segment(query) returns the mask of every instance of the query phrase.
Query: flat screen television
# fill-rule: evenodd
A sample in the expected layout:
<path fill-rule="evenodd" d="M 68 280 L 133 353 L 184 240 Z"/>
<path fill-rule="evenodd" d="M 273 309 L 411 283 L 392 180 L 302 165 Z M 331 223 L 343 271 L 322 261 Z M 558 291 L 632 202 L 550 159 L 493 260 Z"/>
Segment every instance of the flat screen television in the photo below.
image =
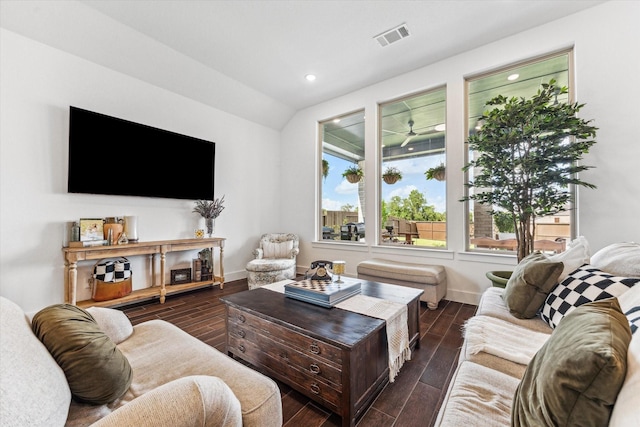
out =
<path fill-rule="evenodd" d="M 152 197 L 197 200 L 214 200 L 215 142 L 208 141 L 144 125 L 71 106 L 70 111 L 68 173 L 68 193 L 79 193 Z"/>

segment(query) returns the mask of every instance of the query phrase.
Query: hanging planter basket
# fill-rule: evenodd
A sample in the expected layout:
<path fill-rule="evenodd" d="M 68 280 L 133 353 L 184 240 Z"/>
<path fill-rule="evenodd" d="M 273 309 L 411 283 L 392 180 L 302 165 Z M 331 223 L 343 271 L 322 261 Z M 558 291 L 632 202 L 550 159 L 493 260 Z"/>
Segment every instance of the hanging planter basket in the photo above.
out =
<path fill-rule="evenodd" d="M 383 178 L 384 182 L 390 185 L 394 184 L 399 181 L 400 178 L 396 175 L 384 175 Z"/>
<path fill-rule="evenodd" d="M 357 183 L 361 180 L 361 176 L 357 174 L 353 173 L 355 174 L 349 174 L 345 175 L 345 177 L 347 180 L 349 182 L 353 184 Z"/>
<path fill-rule="evenodd" d="M 438 181 L 445 181 L 445 165 L 441 165 L 430 169 L 425 172 L 425 175 L 427 180 L 434 179 Z"/>

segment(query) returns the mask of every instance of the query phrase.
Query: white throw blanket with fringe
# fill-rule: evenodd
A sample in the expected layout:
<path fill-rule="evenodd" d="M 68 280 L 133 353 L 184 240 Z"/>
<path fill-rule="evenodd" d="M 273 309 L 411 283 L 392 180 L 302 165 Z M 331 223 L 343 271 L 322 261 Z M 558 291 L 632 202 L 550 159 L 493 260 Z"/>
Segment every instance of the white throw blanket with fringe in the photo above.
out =
<path fill-rule="evenodd" d="M 394 382 L 395 378 L 398 374 L 405 361 L 411 360 L 411 352 L 409 344 L 407 305 L 364 295 L 356 295 L 338 304 L 334 307 L 380 319 L 385 320 L 388 345 L 389 365 L 389 381 Z M 262 288 L 284 293 L 284 284 L 295 282 L 292 280 L 286 280 L 267 285 L 262 286 Z"/>
<path fill-rule="evenodd" d="M 510 323 L 488 316 L 474 316 L 467 321 L 464 326 L 466 345 L 469 354 L 476 354 L 483 352 L 523 365 L 528 365 L 535 354 L 549 338 L 549 334 L 534 331 L 521 327 L 517 327 Z"/>

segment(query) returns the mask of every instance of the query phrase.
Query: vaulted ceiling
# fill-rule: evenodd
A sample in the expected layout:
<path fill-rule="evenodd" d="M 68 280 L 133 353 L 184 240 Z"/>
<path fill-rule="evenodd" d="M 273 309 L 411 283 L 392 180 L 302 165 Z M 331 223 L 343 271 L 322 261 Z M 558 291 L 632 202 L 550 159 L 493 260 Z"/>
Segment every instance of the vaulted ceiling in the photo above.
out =
<path fill-rule="evenodd" d="M 596 5 L 603 1 L 554 0 L 412 1 L 387 0 L 369 1 L 242 1 L 149 0 L 121 1 L 108 0 L 28 1 L 1 0 L 1 22 L 3 27 L 216 107 L 279 130 L 296 111 L 433 63 L 457 54 Z M 376 36 L 401 24 L 407 25 L 409 36 L 383 47 L 375 40 Z M 303 76 L 314 73 L 318 78 L 310 84 Z"/>

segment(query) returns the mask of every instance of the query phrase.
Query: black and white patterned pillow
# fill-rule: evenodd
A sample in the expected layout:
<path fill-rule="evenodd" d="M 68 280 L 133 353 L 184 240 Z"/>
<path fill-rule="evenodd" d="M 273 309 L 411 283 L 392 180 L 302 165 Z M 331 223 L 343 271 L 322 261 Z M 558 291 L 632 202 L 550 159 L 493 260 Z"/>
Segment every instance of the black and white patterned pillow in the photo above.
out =
<path fill-rule="evenodd" d="M 625 316 L 629 319 L 630 327 L 632 334 L 635 334 L 636 332 L 640 327 L 640 306 L 635 306 L 625 312 Z"/>
<path fill-rule="evenodd" d="M 543 320 L 553 328 L 557 326 L 564 316 L 580 305 L 590 302 L 619 296 L 636 284 L 640 282 L 640 278 L 631 278 L 614 276 L 606 273 L 590 265 L 584 265 L 571 273 L 558 285 L 550 293 L 542 307 L 540 315 Z"/>

